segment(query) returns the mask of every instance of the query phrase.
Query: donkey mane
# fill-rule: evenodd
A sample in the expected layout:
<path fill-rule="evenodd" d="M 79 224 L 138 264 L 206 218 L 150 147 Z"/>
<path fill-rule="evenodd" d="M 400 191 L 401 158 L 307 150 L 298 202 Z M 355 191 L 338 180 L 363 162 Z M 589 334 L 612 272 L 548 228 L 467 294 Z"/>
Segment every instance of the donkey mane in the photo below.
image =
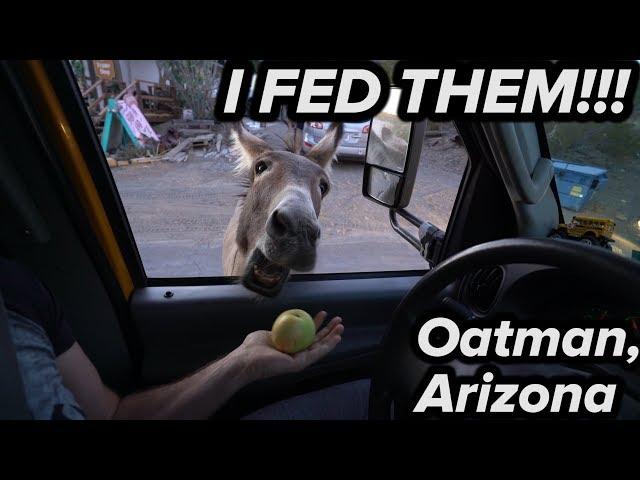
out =
<path fill-rule="evenodd" d="M 269 132 L 264 136 L 255 135 L 276 151 L 284 151 L 296 154 L 300 154 L 302 149 L 302 132 L 292 121 L 287 121 L 287 132 L 282 136 L 274 132 Z M 239 142 L 236 129 L 232 127 L 228 133 L 232 141 L 232 145 L 230 150 L 234 159 L 234 173 L 242 179 L 247 177 L 247 172 L 245 167 L 248 163 L 247 153 L 242 148 Z M 245 187 L 244 180 L 241 186 Z"/>
<path fill-rule="evenodd" d="M 235 196 L 243 199 L 246 197 L 248 190 L 251 186 L 251 182 L 249 177 L 249 173 L 245 166 L 247 162 L 246 153 L 240 145 L 235 131 L 232 127 L 229 132 L 229 135 L 232 140 L 232 144 L 230 151 L 234 159 L 234 167 L 233 172 L 237 178 L 238 184 L 243 190 Z M 279 145 L 274 145 L 273 142 L 264 138 L 260 138 L 276 150 L 285 151 L 296 154 L 300 154 L 302 147 L 302 132 L 292 121 L 287 121 L 287 131 L 283 137 L 275 132 L 270 132 L 271 136 L 270 140 L 275 138 L 279 139 Z"/>
<path fill-rule="evenodd" d="M 243 190 L 236 194 L 236 197 L 238 197 L 242 199 L 246 198 L 248 191 L 251 186 L 251 182 L 247 175 L 243 173 L 237 179 L 237 185 L 242 188 L 242 189 Z"/>

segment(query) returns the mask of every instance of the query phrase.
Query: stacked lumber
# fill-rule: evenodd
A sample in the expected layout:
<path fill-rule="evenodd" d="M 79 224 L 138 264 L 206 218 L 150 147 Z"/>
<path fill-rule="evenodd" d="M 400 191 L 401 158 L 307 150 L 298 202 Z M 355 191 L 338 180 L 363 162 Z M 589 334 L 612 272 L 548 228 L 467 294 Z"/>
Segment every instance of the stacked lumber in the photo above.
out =
<path fill-rule="evenodd" d="M 199 135 L 189 136 L 181 138 L 177 145 L 164 153 L 150 157 L 141 157 L 128 160 L 118 160 L 112 157 L 108 157 L 107 161 L 110 167 L 124 166 L 127 165 L 152 163 L 161 160 L 173 162 L 182 162 L 187 160 L 190 150 L 194 148 L 203 148 L 208 147 L 213 143 L 219 152 L 222 138 L 221 134 L 208 133 L 204 134 L 200 133 L 204 130 L 198 130 Z"/>
<path fill-rule="evenodd" d="M 139 164 L 147 164 L 155 162 L 161 160 L 161 157 L 142 157 L 134 158 L 127 160 L 118 160 L 113 157 L 107 157 L 107 163 L 110 168 L 114 168 L 124 166 Z"/>
<path fill-rule="evenodd" d="M 214 135 L 212 132 L 211 134 L 199 135 L 193 138 L 192 145 L 193 148 L 203 148 L 208 146 L 210 142 L 214 139 Z"/>
<path fill-rule="evenodd" d="M 204 135 L 200 135 L 193 137 L 183 138 L 178 144 L 178 145 L 163 155 L 161 156 L 162 160 L 177 162 L 186 160 L 186 151 L 192 148 L 199 148 L 208 146 L 210 142 L 214 139 L 214 134 L 208 134 Z"/>
<path fill-rule="evenodd" d="M 179 129 L 191 130 L 192 129 L 207 130 L 211 131 L 211 129 L 215 126 L 216 122 L 215 120 L 172 120 L 172 127 Z"/>
<path fill-rule="evenodd" d="M 185 150 L 191 147 L 194 138 L 187 138 L 180 141 L 177 146 L 165 153 L 161 158 L 163 160 L 175 162 L 178 162 L 186 160 L 186 155 Z"/>

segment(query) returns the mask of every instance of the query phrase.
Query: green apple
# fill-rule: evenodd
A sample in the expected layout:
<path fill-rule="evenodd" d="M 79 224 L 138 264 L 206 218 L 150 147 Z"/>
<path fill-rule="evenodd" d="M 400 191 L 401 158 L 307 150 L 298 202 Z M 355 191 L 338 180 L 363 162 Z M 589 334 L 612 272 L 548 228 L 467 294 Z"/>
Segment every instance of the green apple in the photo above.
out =
<path fill-rule="evenodd" d="M 314 340 L 316 331 L 314 322 L 312 318 L 306 311 L 299 309 L 293 309 L 282 312 L 276 319 L 271 330 L 271 336 L 272 342 L 276 349 L 285 353 L 292 354 L 303 350 L 310 346 Z"/>

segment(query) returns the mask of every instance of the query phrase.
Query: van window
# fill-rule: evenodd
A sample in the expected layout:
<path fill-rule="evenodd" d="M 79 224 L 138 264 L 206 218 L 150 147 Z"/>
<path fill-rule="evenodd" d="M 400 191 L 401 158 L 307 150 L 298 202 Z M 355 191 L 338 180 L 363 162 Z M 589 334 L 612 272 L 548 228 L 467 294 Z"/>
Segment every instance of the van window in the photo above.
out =
<path fill-rule="evenodd" d="M 148 277 L 206 277 L 222 275 L 222 242 L 228 224 L 245 187 L 234 172 L 234 154 L 225 125 L 215 120 L 213 112 L 224 60 L 71 60 L 70 62 L 126 211 Z M 322 231 L 314 273 L 370 272 L 426 269 L 427 265 L 418 252 L 391 229 L 386 209 L 364 198 L 361 194 L 364 156 L 368 134 L 368 122 L 345 125 L 345 132 L 331 174 L 331 189 L 322 204 L 320 218 Z M 409 210 L 441 228 L 446 229 L 467 161 L 467 154 L 453 123 L 432 123 L 424 139 L 422 158 Z M 288 127 L 284 120 L 266 123 L 245 119 L 244 124 L 249 131 L 268 140 L 286 137 Z M 326 122 L 308 122 L 304 124 L 302 150 L 307 151 L 322 138 L 329 126 Z"/>

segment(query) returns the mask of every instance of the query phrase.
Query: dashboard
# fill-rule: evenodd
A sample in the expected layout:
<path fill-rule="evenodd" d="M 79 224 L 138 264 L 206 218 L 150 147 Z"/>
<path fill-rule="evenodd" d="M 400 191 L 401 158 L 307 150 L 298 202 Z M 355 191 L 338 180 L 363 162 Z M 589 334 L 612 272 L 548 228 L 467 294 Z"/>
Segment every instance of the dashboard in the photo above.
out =
<path fill-rule="evenodd" d="M 622 322 L 640 339 L 640 297 L 634 306 L 614 292 L 597 287 L 597 283 L 573 273 L 549 266 L 530 264 L 508 264 L 484 268 L 468 273 L 444 294 L 455 299 L 472 318 L 484 318 L 505 315 L 512 315 L 523 321 L 529 322 L 542 321 L 567 321 L 576 327 L 576 321 L 585 323 L 600 322 Z"/>

